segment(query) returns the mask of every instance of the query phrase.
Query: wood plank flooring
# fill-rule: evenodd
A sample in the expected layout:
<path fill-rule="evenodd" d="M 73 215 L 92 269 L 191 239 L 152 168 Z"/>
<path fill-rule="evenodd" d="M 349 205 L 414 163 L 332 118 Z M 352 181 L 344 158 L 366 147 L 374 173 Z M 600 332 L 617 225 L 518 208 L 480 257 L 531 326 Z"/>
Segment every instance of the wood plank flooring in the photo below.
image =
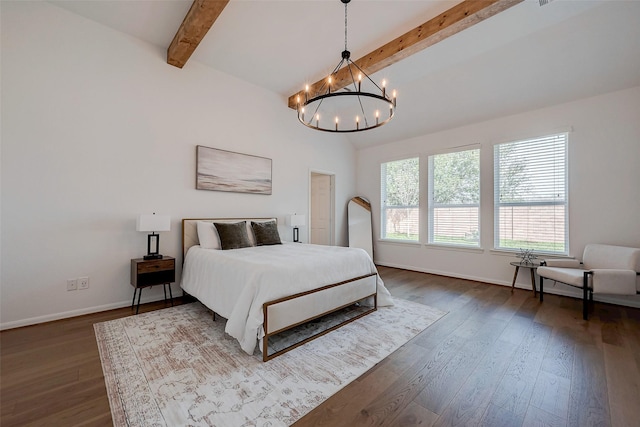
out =
<path fill-rule="evenodd" d="M 429 305 L 447 311 L 447 315 L 297 422 L 296 427 L 321 426 L 640 426 L 640 310 L 598 303 L 594 304 L 589 321 L 582 321 L 581 300 L 549 295 L 541 305 L 529 291 L 463 280 L 383 267 L 379 267 L 380 274 L 394 296 Z M 95 323 L 131 315 L 130 308 L 116 310 L 6 331 L 0 334 L 1 377 L 0 392 L 1 407 L 0 422 L 1 426 L 94 426 L 111 425 L 111 419 L 93 327 Z M 141 312 L 165 308 L 162 301 L 141 306 Z"/>

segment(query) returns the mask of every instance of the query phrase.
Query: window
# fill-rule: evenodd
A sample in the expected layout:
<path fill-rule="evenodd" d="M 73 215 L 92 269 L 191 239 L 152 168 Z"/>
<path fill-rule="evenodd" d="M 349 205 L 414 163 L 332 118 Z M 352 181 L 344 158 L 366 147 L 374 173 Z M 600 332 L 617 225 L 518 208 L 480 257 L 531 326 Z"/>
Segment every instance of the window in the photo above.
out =
<path fill-rule="evenodd" d="M 381 164 L 381 238 L 399 240 L 418 241 L 419 237 L 419 157 L 395 161 Z"/>
<path fill-rule="evenodd" d="M 496 145 L 494 149 L 494 248 L 507 250 L 530 249 L 541 252 L 563 254 L 568 254 L 567 147 L 567 134 L 559 134 L 550 136 Z"/>
<path fill-rule="evenodd" d="M 429 243 L 459 245 L 479 247 L 480 166 L 479 157 L 480 149 L 475 149 L 429 156 L 428 198 L 429 214 Z"/>

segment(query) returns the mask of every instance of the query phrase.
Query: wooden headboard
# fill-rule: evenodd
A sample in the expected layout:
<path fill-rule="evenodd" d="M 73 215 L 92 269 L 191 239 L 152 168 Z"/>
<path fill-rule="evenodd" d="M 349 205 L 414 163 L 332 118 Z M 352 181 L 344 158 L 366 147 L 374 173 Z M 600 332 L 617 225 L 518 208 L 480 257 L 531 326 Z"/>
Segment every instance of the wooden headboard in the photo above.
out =
<path fill-rule="evenodd" d="M 199 244 L 197 229 L 197 222 L 202 221 L 206 222 L 231 223 L 242 221 L 246 221 L 249 225 L 251 221 L 260 222 L 270 221 L 272 220 L 277 222 L 277 218 L 270 218 L 265 218 L 191 218 L 182 220 L 182 239 L 183 261 L 189 248 Z"/>

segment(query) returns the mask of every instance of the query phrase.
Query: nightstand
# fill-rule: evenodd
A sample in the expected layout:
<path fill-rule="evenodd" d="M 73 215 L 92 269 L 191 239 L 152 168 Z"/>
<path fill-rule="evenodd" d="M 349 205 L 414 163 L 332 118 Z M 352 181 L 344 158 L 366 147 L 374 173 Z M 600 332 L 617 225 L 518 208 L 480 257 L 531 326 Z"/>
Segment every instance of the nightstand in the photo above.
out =
<path fill-rule="evenodd" d="M 169 294 L 172 307 L 173 305 L 173 299 L 170 284 L 175 281 L 175 258 L 166 256 L 161 259 L 145 260 L 143 258 L 131 259 L 131 284 L 134 288 L 134 293 L 131 307 L 133 308 L 136 297 L 136 293 L 138 293 L 138 298 L 136 310 L 136 314 L 138 314 L 142 289 L 146 287 L 150 287 L 156 285 L 163 285 L 166 303 L 167 296 L 166 287 L 169 286 Z"/>

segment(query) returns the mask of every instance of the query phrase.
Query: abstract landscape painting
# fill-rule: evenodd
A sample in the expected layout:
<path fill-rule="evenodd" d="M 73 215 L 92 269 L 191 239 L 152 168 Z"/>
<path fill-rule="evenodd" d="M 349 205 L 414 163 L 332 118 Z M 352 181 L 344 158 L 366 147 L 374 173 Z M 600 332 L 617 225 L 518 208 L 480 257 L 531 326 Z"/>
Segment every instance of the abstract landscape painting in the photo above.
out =
<path fill-rule="evenodd" d="M 196 189 L 218 191 L 263 194 L 272 195 L 272 159 L 238 153 L 201 146 L 197 146 L 197 156 Z"/>

